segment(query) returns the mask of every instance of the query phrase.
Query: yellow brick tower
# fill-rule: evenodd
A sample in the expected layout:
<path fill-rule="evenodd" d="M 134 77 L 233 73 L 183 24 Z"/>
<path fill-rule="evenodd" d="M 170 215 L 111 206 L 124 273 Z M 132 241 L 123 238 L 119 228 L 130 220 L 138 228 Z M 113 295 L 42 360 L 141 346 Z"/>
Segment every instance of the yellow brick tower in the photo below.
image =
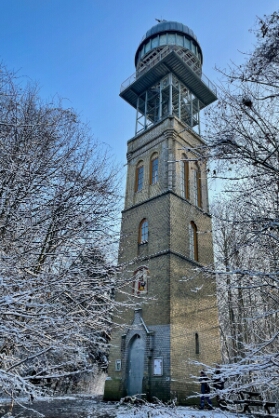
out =
<path fill-rule="evenodd" d="M 199 131 L 200 124 L 199 111 L 217 99 L 215 86 L 202 74 L 202 51 L 195 35 L 186 25 L 177 22 L 161 21 L 149 30 L 137 49 L 135 57 L 136 73 L 122 84 L 120 96 L 136 109 L 136 132 L 134 137 L 128 141 L 127 162 L 128 166 L 125 205 L 122 216 L 119 262 L 123 267 L 123 277 L 127 277 L 127 286 L 116 291 L 116 301 L 125 303 L 115 314 L 111 341 L 110 360 L 104 398 L 108 400 L 117 400 L 126 395 L 141 395 L 152 401 L 153 396 L 165 401 L 176 398 L 180 404 L 189 404 L 194 400 L 187 398 L 200 390 L 191 375 L 198 375 L 199 366 L 194 365 L 193 361 L 210 364 L 220 361 L 220 346 L 215 283 L 211 278 L 202 273 L 202 266 L 213 264 L 213 249 L 211 231 L 211 219 L 208 213 L 208 198 L 206 166 L 199 152 L 205 145 Z"/>

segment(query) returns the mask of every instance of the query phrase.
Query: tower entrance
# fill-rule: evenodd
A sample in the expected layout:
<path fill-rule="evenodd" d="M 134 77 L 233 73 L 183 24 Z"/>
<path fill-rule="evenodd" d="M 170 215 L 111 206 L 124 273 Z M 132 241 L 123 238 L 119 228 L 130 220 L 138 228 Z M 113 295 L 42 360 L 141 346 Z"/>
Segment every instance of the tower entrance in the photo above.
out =
<path fill-rule="evenodd" d="M 128 351 L 128 355 L 127 378 L 127 395 L 136 395 L 134 394 L 140 395 L 142 394 L 142 390 L 144 371 L 144 366 L 145 344 L 143 338 L 142 339 L 138 333 L 133 338 L 130 344 Z"/>

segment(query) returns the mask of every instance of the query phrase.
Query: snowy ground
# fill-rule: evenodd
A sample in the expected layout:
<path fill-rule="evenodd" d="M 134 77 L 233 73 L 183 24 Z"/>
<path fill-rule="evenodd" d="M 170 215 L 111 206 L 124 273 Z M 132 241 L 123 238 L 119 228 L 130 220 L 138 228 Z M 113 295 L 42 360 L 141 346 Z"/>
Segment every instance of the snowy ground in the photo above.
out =
<path fill-rule="evenodd" d="M 14 407 L 13 411 L 9 413 L 9 405 L 5 402 L 0 400 L 0 417 L 5 418 L 88 418 L 235 418 L 236 415 L 215 409 L 211 411 L 205 410 L 201 411 L 195 408 L 178 406 L 179 407 L 168 407 L 156 405 L 143 405 L 139 406 L 123 405 L 119 405 L 116 403 L 108 403 L 102 402 L 91 397 L 61 397 L 37 400 L 34 404 L 24 404 L 25 408 L 18 406 Z"/>

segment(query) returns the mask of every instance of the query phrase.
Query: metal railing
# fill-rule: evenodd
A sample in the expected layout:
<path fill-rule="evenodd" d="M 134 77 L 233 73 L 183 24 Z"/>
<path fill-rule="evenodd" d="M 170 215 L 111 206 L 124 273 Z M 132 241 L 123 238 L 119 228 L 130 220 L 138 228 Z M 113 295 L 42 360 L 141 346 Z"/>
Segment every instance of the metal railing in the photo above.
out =
<path fill-rule="evenodd" d="M 201 69 L 197 65 L 195 58 L 192 54 L 193 53 L 187 54 L 186 50 L 180 49 L 178 51 L 177 47 L 167 46 L 160 50 L 159 50 L 157 54 L 147 63 L 145 63 L 143 67 L 138 70 L 129 77 L 121 84 L 120 91 L 121 92 L 128 88 L 138 78 L 144 74 L 156 64 L 164 58 L 173 51 L 177 53 L 180 57 L 197 75 L 206 86 L 217 95 L 217 88 L 204 74 L 200 74 Z"/>

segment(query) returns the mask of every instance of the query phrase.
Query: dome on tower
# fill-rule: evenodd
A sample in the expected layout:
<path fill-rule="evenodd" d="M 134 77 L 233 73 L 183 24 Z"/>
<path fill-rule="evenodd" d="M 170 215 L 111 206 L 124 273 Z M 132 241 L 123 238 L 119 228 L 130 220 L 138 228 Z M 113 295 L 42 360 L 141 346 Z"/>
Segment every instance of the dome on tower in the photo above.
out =
<path fill-rule="evenodd" d="M 200 126 L 199 112 L 217 99 L 217 89 L 203 73 L 202 68 L 202 51 L 194 32 L 182 23 L 170 21 L 160 21 L 147 31 L 136 51 L 135 58 L 136 72 L 121 84 L 120 96 L 123 98 L 137 110 L 136 133 L 144 130 L 171 115 L 176 117 L 183 123 L 193 128 Z"/>
<path fill-rule="evenodd" d="M 189 27 L 179 22 L 162 20 L 147 31 L 136 51 L 135 58 L 135 65 L 137 69 L 141 60 L 144 59 L 147 54 L 149 55 L 152 50 L 164 47 L 164 46 L 171 45 L 191 51 L 194 56 L 198 59 L 201 66 L 203 61 L 202 50 L 194 33 Z"/>

